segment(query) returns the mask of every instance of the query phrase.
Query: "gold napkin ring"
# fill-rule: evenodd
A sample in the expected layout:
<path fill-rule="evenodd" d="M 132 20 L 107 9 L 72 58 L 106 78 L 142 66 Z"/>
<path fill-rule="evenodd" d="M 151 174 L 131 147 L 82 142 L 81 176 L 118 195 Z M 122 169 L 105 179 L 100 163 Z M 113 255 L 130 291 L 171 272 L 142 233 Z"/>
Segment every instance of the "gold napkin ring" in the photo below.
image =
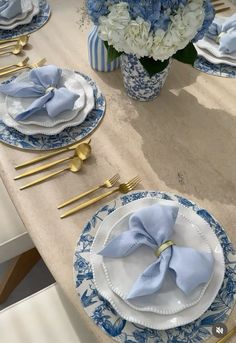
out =
<path fill-rule="evenodd" d="M 155 254 L 158 258 L 161 254 L 161 253 L 169 247 L 173 245 L 175 245 L 175 243 L 173 241 L 169 240 L 167 241 L 166 241 L 158 247 L 159 248 L 155 250 Z"/>
<path fill-rule="evenodd" d="M 50 87 L 46 88 L 45 92 L 46 94 L 54 90 L 56 88 L 52 86 L 48 86 Z"/>

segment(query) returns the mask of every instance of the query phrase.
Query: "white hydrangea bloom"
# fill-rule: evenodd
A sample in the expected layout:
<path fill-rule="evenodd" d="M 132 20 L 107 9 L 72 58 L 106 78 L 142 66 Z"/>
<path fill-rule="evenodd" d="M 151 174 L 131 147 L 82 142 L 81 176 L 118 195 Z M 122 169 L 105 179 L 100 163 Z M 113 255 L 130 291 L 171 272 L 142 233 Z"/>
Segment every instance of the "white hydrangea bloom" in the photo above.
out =
<path fill-rule="evenodd" d="M 151 47 L 153 43 L 153 38 L 151 34 L 150 36 L 150 23 L 146 22 L 147 21 L 139 17 L 135 20 L 131 20 L 125 30 L 125 34 L 124 37 L 127 45 L 130 49 L 131 54 L 136 54 L 138 57 L 150 55 Z"/>

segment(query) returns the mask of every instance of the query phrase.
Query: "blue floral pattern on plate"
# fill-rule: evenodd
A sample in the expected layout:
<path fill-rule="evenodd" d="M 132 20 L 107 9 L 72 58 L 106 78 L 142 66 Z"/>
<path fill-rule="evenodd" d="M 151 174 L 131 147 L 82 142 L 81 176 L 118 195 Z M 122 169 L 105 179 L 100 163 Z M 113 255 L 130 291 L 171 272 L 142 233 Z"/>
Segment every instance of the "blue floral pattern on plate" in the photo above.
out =
<path fill-rule="evenodd" d="M 50 8 L 46 0 L 40 0 L 39 3 L 40 10 L 38 14 L 34 16 L 32 21 L 28 24 L 26 24 L 20 25 L 13 29 L 9 30 L 4 30 L 0 29 L 0 39 L 8 39 L 17 37 L 23 35 L 29 34 L 41 28 L 48 20 L 50 16 Z"/>
<path fill-rule="evenodd" d="M 65 129 L 60 133 L 56 135 L 46 136 L 48 135 L 34 135 L 30 136 L 22 134 L 13 128 L 7 127 L 0 119 L 0 141 L 7 144 L 23 149 L 40 150 L 49 150 L 56 149 L 70 145 L 84 139 L 94 131 L 98 126 L 103 118 L 105 114 L 105 99 L 100 90 L 92 79 L 82 73 L 78 73 L 86 79 L 93 88 L 95 100 L 95 104 L 94 108 L 88 115 L 83 123 L 77 126 Z"/>
<path fill-rule="evenodd" d="M 235 78 L 236 76 L 236 67 L 224 64 L 214 64 L 208 61 L 203 57 L 198 57 L 194 64 L 194 66 L 197 70 L 201 71 L 210 75 L 224 77 L 231 78 Z"/>
<path fill-rule="evenodd" d="M 182 197 L 166 193 L 155 191 L 137 191 L 121 197 L 99 209 L 85 226 L 78 242 L 74 257 L 74 274 L 76 289 L 80 297 L 82 305 L 88 315 L 95 323 L 99 327 L 107 334 L 119 342 L 124 343 L 199 343 L 211 336 L 211 328 L 213 324 L 225 321 L 231 312 L 236 300 L 236 253 L 226 233 L 220 224 L 204 209 L 199 208 L 196 204 L 189 200 Z M 192 209 L 208 223 L 217 236 L 223 248 L 226 266 L 226 270 L 223 284 L 216 298 L 208 310 L 198 319 L 189 324 L 169 330 L 161 331 L 150 329 L 127 321 L 121 318 L 112 307 L 108 301 L 101 297 L 96 288 L 93 280 L 93 276 L 89 259 L 86 259 L 79 254 L 82 252 L 89 252 L 96 232 L 101 222 L 108 215 L 118 207 L 122 206 L 130 202 L 145 197 L 152 197 L 169 200 L 177 201 L 183 205 Z"/>

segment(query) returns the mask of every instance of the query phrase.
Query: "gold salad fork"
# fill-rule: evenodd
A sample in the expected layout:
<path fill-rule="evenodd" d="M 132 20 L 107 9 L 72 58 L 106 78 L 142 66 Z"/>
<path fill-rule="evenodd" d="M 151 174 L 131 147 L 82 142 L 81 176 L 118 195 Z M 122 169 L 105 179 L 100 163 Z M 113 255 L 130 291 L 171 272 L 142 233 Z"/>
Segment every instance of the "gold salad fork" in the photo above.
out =
<path fill-rule="evenodd" d="M 75 196 L 61 204 L 57 207 L 59 209 L 64 207 L 86 196 L 102 188 L 111 188 L 116 184 L 120 177 L 119 174 L 115 174 L 114 176 L 109 179 L 108 179 L 103 182 L 103 184 L 97 186 L 79 195 Z"/>
<path fill-rule="evenodd" d="M 44 58 L 35 63 L 29 64 L 28 63 L 20 67 L 19 67 L 9 70 L 1 72 L 0 71 L 0 76 L 5 76 L 13 72 L 19 71 L 25 69 L 29 68 L 30 69 L 31 69 L 43 66 L 46 62 L 46 58 Z"/>
<path fill-rule="evenodd" d="M 120 192 L 124 194 L 128 193 L 129 192 L 135 188 L 141 180 L 139 177 L 140 176 L 137 176 L 125 183 L 118 185 L 120 186 L 116 188 L 97 197 L 91 199 L 68 211 L 61 215 L 60 217 L 61 219 L 66 217 L 74 213 L 95 203 L 112 194 L 119 191 Z"/>

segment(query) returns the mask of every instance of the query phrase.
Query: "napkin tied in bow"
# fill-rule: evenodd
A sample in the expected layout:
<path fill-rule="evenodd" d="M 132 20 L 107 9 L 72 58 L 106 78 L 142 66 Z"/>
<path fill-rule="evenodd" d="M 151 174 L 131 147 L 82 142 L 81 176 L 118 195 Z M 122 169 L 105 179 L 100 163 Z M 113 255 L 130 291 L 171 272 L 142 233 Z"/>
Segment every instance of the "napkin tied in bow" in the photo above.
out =
<path fill-rule="evenodd" d="M 5 19 L 9 19 L 13 18 L 19 14 L 21 14 L 22 13 L 21 0 L 0 0 L 0 19 L 4 18 Z"/>
<path fill-rule="evenodd" d="M 52 118 L 64 111 L 73 109 L 75 101 L 79 98 L 79 95 L 72 92 L 65 87 L 57 88 L 62 74 L 62 70 L 53 65 L 49 65 L 33 69 L 29 74 L 29 82 L 21 82 L 16 80 L 9 83 L 0 85 L 0 92 L 8 96 L 25 98 L 30 97 L 37 98 L 27 109 L 16 116 L 15 120 L 24 120 L 31 116 L 34 113 L 45 108 L 50 118 Z"/>
<path fill-rule="evenodd" d="M 177 286 L 186 294 L 190 294 L 198 285 L 208 282 L 212 274 L 214 262 L 212 254 L 196 250 L 192 248 L 173 245 L 163 251 L 153 264 L 147 267 L 135 282 L 126 299 L 131 299 L 137 297 L 155 293 L 160 289 L 163 283 L 166 273 L 169 269 L 175 272 Z M 155 204 L 151 206 L 142 208 L 132 215 L 129 220 L 129 228 L 111 240 L 99 254 L 105 257 L 110 257 L 117 258 L 124 257 L 130 254 L 135 250 L 142 245 L 148 246 L 155 251 L 165 242 L 170 239 L 174 229 L 174 225 L 178 214 L 178 207 Z"/>

